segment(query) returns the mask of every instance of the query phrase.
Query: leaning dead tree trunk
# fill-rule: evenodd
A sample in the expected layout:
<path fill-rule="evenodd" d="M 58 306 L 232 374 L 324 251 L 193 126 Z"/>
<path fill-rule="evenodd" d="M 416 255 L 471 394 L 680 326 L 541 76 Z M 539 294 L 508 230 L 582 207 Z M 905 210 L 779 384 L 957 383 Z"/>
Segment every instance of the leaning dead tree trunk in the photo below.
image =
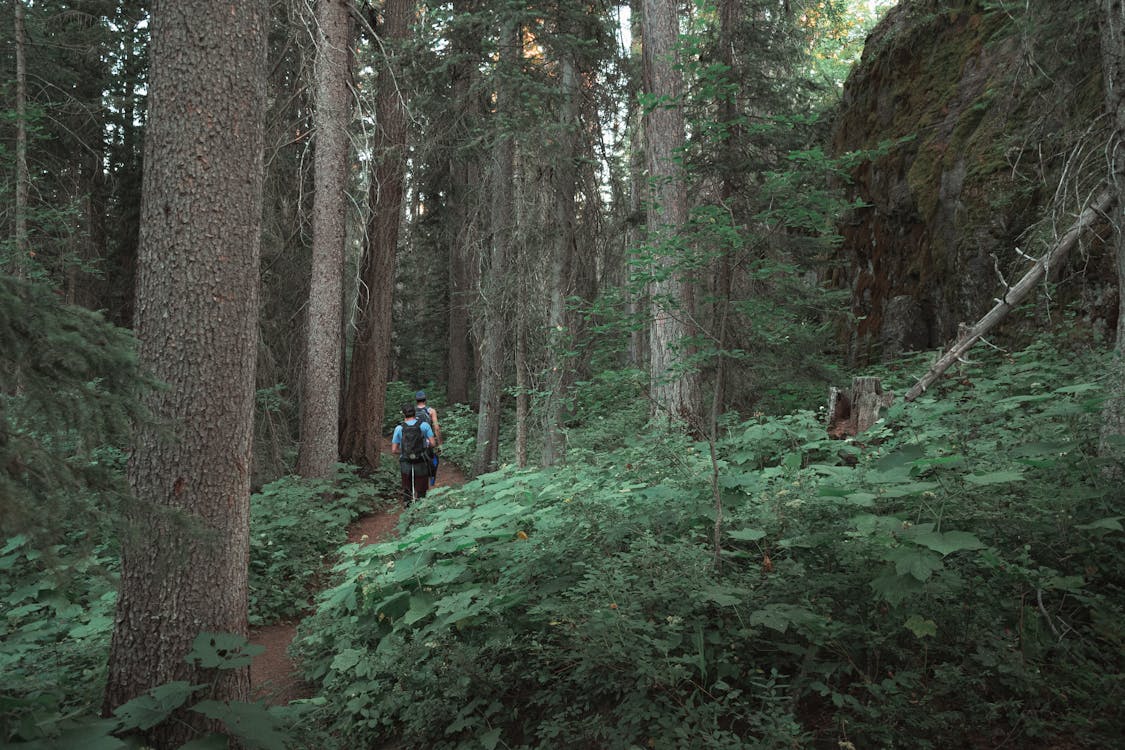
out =
<path fill-rule="evenodd" d="M 973 326 L 963 328 L 956 341 L 905 396 L 905 401 L 910 402 L 917 398 L 955 362 L 959 360 L 974 344 L 994 327 L 1042 280 L 1050 268 L 1057 267 L 1077 242 L 1082 233 L 1109 210 L 1115 199 L 1113 191 L 1107 188 L 1084 210 L 1055 246 L 1035 262 L 1030 270 L 1014 285 L 1009 287 L 1004 295 L 989 312 Z"/>

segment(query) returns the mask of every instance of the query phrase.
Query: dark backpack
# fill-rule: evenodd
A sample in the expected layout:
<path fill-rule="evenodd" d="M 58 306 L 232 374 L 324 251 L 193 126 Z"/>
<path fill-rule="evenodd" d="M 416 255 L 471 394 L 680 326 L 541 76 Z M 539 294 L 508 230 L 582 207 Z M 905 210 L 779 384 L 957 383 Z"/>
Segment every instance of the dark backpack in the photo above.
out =
<path fill-rule="evenodd" d="M 433 429 L 433 425 L 429 407 L 416 407 L 415 412 L 415 416 L 420 422 L 424 422 L 430 425 L 431 429 Z"/>
<path fill-rule="evenodd" d="M 401 459 L 410 463 L 424 463 L 428 461 L 426 441 L 421 429 L 421 422 L 416 420 L 413 426 L 404 422 L 402 426 L 401 445 Z"/>

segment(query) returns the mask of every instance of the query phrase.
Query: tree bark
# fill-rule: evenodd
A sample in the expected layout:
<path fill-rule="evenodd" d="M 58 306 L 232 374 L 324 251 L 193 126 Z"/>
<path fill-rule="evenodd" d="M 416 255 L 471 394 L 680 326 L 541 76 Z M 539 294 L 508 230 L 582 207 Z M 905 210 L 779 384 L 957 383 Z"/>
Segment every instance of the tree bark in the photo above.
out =
<path fill-rule="evenodd" d="M 356 332 L 345 399 L 342 445 L 343 455 L 353 462 L 371 468 L 378 467 L 387 380 L 391 365 L 392 312 L 396 253 L 402 214 L 407 137 L 407 116 L 401 88 L 397 49 L 408 36 L 413 0 L 387 0 L 380 28 L 387 52 L 384 68 L 380 71 L 376 99 L 377 142 L 373 151 L 374 163 L 369 186 L 369 214 L 358 292 Z"/>
<path fill-rule="evenodd" d="M 480 229 L 474 205 L 480 182 L 480 168 L 473 152 L 464 146 L 480 114 L 476 99 L 476 89 L 479 72 L 480 36 L 470 33 L 476 24 L 454 36 L 451 42 L 451 55 L 455 61 L 451 67 L 453 106 L 457 116 L 451 146 L 450 187 L 453 233 L 450 250 L 448 340 L 446 371 L 447 399 L 449 403 L 469 403 L 472 377 L 475 368 L 472 354 L 470 301 L 473 294 L 473 276 L 471 271 Z M 456 17 L 467 17 L 477 11 L 477 0 L 455 0 L 453 6 Z"/>
<path fill-rule="evenodd" d="M 678 0 L 642 0 L 644 90 L 652 100 L 644 115 L 646 163 L 650 184 L 647 213 L 649 240 L 655 255 L 650 294 L 651 313 L 649 369 L 653 416 L 664 415 L 677 420 L 698 420 L 701 402 L 698 373 L 685 363 L 694 305 L 692 286 L 677 267 L 679 259 L 678 234 L 689 218 L 685 178 L 680 154 L 686 138 L 682 105 L 682 78 L 678 65 Z"/>
<path fill-rule="evenodd" d="M 350 29 L 350 0 L 319 0 L 316 9 L 314 196 L 312 266 L 305 336 L 306 341 L 301 406 L 300 445 L 296 472 L 303 477 L 332 478 L 339 456 L 339 424 L 343 309 L 342 304 L 345 246 L 348 134 L 351 106 L 349 59 Z"/>
<path fill-rule="evenodd" d="M 562 100 L 557 128 L 558 151 L 554 160 L 553 177 L 555 240 L 552 247 L 551 268 L 551 300 L 548 320 L 549 336 L 549 391 L 546 406 L 542 462 L 546 467 L 565 462 L 565 445 L 562 421 L 571 386 L 576 379 L 574 371 L 575 361 L 572 351 L 575 345 L 575 317 L 568 308 L 570 297 L 576 292 L 574 275 L 577 251 L 576 215 L 578 140 L 578 86 L 576 65 L 569 53 L 564 53 L 559 63 Z"/>
<path fill-rule="evenodd" d="M 905 402 L 913 401 L 920 395 L 981 338 L 1000 322 L 1044 277 L 1049 269 L 1058 267 L 1084 231 L 1092 225 L 1108 211 L 1116 199 L 1112 190 L 1107 189 L 1102 191 L 1080 215 L 1054 247 L 1035 262 L 1030 270 L 1014 285 L 1008 288 L 992 309 L 972 327 L 965 327 L 954 344 L 905 395 Z"/>
<path fill-rule="evenodd" d="M 481 363 L 477 442 L 473 468 L 473 474 L 487 473 L 497 468 L 501 402 L 508 349 L 506 343 L 509 285 L 506 278 L 514 240 L 514 223 L 513 186 L 515 151 L 514 133 L 502 131 L 496 133 L 491 218 L 491 250 L 487 270 L 481 274 L 479 307 L 481 311 L 482 325 L 480 340 Z M 501 64 L 514 68 L 517 63 L 521 42 L 519 26 L 513 24 L 501 41 Z M 514 96 L 501 81 L 497 89 L 497 113 L 503 113 L 514 106 Z"/>
<path fill-rule="evenodd" d="M 1112 439 L 1125 435 L 1125 225 L 1125 115 L 1125 2 L 1121 0 L 1099 0 L 1101 49 L 1106 108 L 1112 127 L 1108 152 L 1111 187 L 1117 205 L 1111 216 L 1118 285 L 1119 308 L 1109 397 L 1103 409 L 1100 452 L 1105 455 L 1111 454 Z"/>
<path fill-rule="evenodd" d="M 29 258 L 27 220 L 30 180 L 27 158 L 27 86 L 25 13 L 24 0 L 14 0 L 14 25 L 16 69 L 16 124 L 15 169 L 14 242 L 16 256 L 14 266 L 15 275 L 23 277 Z"/>
<path fill-rule="evenodd" d="M 889 408 L 895 399 L 892 393 L 884 393 L 880 379 L 873 377 L 856 377 L 849 392 L 845 392 L 835 387 L 830 389 L 828 407 L 828 433 L 831 437 L 840 438 L 847 436 L 855 436 L 867 430 L 877 422 L 883 409 Z"/>
<path fill-rule="evenodd" d="M 213 672 L 185 662 L 185 656 L 199 632 L 247 633 L 247 582 L 250 471 L 258 301 L 267 10 L 265 0 L 244 0 L 235 6 L 200 0 L 154 0 L 151 9 L 149 108 L 145 147 L 136 319 L 142 364 L 168 388 L 146 397 L 154 420 L 138 425 L 128 473 L 136 501 L 128 506 L 121 544 L 121 589 L 117 604 L 104 705 L 106 712 L 153 687 L 176 679 L 209 686 L 207 696 L 217 700 L 247 700 L 250 674 L 246 668 Z M 148 732 L 147 741 L 157 748 L 176 747 L 213 724 L 186 709 Z"/>
<path fill-rule="evenodd" d="M 528 465 L 528 441 L 530 417 L 530 380 L 529 375 L 527 330 L 528 326 L 526 314 L 518 313 L 515 320 L 516 332 L 515 363 L 516 385 L 516 434 L 515 447 L 516 463 L 521 469 Z M 527 283 L 520 283 L 517 293 L 519 297 L 516 310 L 526 311 L 530 305 Z M 525 279 L 528 272 L 526 265 L 527 259 L 524 244 L 520 243 L 518 250 L 519 259 L 517 263 L 518 275 Z"/>

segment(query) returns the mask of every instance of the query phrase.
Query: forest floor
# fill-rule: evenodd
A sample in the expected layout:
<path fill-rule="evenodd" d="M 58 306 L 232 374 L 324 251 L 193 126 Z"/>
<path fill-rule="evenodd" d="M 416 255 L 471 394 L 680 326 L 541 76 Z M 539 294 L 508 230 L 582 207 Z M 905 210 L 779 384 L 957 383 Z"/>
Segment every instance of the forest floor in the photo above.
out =
<path fill-rule="evenodd" d="M 266 651 L 254 659 L 251 665 L 251 682 L 254 697 L 272 705 L 283 705 L 291 700 L 312 697 L 312 687 L 302 680 L 287 650 L 296 635 L 297 622 L 283 622 L 251 630 L 251 643 L 264 646 Z M 360 517 L 348 527 L 348 543 L 370 544 L 380 542 L 393 535 L 399 519 L 400 508 L 394 507 Z M 450 463 L 442 462 L 434 487 L 461 485 L 467 480 L 461 470 Z M 390 452 L 389 439 L 384 447 L 385 454 Z"/>

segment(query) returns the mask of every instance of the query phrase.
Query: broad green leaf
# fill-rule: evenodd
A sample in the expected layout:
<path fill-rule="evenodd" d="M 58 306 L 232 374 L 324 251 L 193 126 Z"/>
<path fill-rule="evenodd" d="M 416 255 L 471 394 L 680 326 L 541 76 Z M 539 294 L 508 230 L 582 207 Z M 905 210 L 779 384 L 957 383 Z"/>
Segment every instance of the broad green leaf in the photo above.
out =
<path fill-rule="evenodd" d="M 922 590 L 923 586 L 922 582 L 910 575 L 900 575 L 892 569 L 888 569 L 870 583 L 871 588 L 891 604 L 896 605 L 902 602 L 905 598 Z"/>
<path fill-rule="evenodd" d="M 966 481 L 976 485 L 986 485 L 1007 483 L 1024 480 L 1022 472 L 1011 470 L 1006 471 L 996 471 L 983 474 L 969 474 L 965 476 Z"/>
<path fill-rule="evenodd" d="M 427 567 L 432 557 L 432 553 L 428 550 L 419 550 L 402 556 L 393 562 L 393 566 L 380 577 L 380 583 L 398 583 L 412 578 Z"/>
<path fill-rule="evenodd" d="M 761 625 L 784 633 L 790 625 L 812 624 L 822 622 L 823 618 L 815 613 L 803 607 L 778 603 L 769 605 L 752 613 L 749 617 L 749 624 L 754 625 Z"/>
<path fill-rule="evenodd" d="M 423 619 L 436 611 L 435 599 L 427 594 L 423 593 L 414 593 L 410 599 L 410 606 L 403 618 L 403 622 L 408 625 L 412 625 L 416 622 Z"/>
<path fill-rule="evenodd" d="M 483 734 L 478 738 L 485 750 L 494 750 L 498 743 L 502 732 L 502 728 L 494 728 Z"/>
<path fill-rule="evenodd" d="M 74 627 L 66 634 L 70 638 L 82 638 L 108 631 L 112 627 L 113 621 L 110 617 L 99 615 L 95 615 L 88 623 Z"/>
<path fill-rule="evenodd" d="M 423 580 L 424 584 L 430 586 L 450 583 L 455 581 L 459 578 L 466 572 L 467 568 L 466 564 L 442 561 L 434 565 L 429 572 L 424 575 Z"/>
<path fill-rule="evenodd" d="M 23 546 L 27 541 L 26 535 L 20 534 L 7 538 L 5 545 L 0 551 L 0 555 L 5 555 Z"/>
<path fill-rule="evenodd" d="M 890 551 L 887 556 L 888 560 L 894 563 L 896 572 L 901 576 L 909 575 L 919 581 L 925 581 L 930 578 L 933 573 L 943 567 L 941 559 L 929 551 L 911 547 L 901 547 Z"/>
<path fill-rule="evenodd" d="M 910 444 L 901 447 L 882 457 L 875 462 L 875 469 L 879 472 L 885 473 L 908 466 L 913 462 L 926 454 L 922 445 Z"/>
<path fill-rule="evenodd" d="M 766 532 L 762 530 L 747 528 L 733 530 L 727 531 L 727 536 L 733 539 L 741 541 L 755 541 L 766 537 Z"/>
<path fill-rule="evenodd" d="M 916 638 L 921 639 L 927 636 L 932 637 L 936 637 L 937 633 L 936 623 L 932 620 L 926 619 L 914 613 L 903 625 L 914 634 Z"/>
<path fill-rule="evenodd" d="M 762 476 L 757 472 L 744 472 L 735 474 L 725 473 L 719 476 L 719 483 L 721 487 L 729 489 L 744 488 L 754 488 L 762 485 Z"/>
<path fill-rule="evenodd" d="M 967 532 L 958 531 L 942 532 L 930 531 L 911 535 L 907 537 L 912 541 L 946 556 L 956 551 L 982 549 L 985 545 L 974 535 Z"/>
<path fill-rule="evenodd" d="M 1063 394 L 1075 394 L 1094 391 L 1102 391 L 1104 387 L 1096 383 L 1081 383 L 1062 387 L 1055 389 L 1054 393 Z"/>
<path fill-rule="evenodd" d="M 115 737 L 110 733 L 117 731 L 119 722 L 112 719 L 103 719 L 81 723 L 81 725 L 64 730 L 57 738 L 19 745 L 7 745 L 3 747 L 22 748 L 26 747 L 30 750 L 119 750 L 129 747 L 127 743 Z"/>
<path fill-rule="evenodd" d="M 734 606 L 740 604 L 744 599 L 744 592 L 735 588 L 714 585 L 703 588 L 700 592 L 704 599 L 711 601 L 722 606 Z"/>
<path fill-rule="evenodd" d="M 876 495 L 864 492 L 848 494 L 844 499 L 845 503 L 849 505 L 853 505 L 861 507 L 871 507 L 875 505 Z"/>
<path fill-rule="evenodd" d="M 507 501 L 501 500 L 494 500 L 483 505 L 474 508 L 472 514 L 474 518 L 482 519 L 485 518 L 493 518 L 508 515 L 522 510 L 522 508 Z"/>
<path fill-rule="evenodd" d="M 881 491 L 881 496 L 885 498 L 898 498 L 921 494 L 922 492 L 931 491 L 938 486 L 935 482 L 912 481 L 892 486 Z"/>
<path fill-rule="evenodd" d="M 333 659 L 330 667 L 333 671 L 342 672 L 347 672 L 354 668 L 365 654 L 362 650 L 347 648 L 337 653 Z"/>
<path fill-rule="evenodd" d="M 1123 527 L 1120 520 L 1125 517 L 1121 516 L 1115 517 L 1107 517 L 1091 523 L 1078 525 L 1074 528 L 1085 530 L 1095 530 L 1124 531 Z"/>
<path fill-rule="evenodd" d="M 859 532 L 867 534 L 873 533 L 877 531 L 890 531 L 901 529 L 904 523 L 903 519 L 893 516 L 885 516 L 870 514 L 863 514 L 850 518 L 851 522 Z"/>
<path fill-rule="evenodd" d="M 120 720 L 120 729 L 125 730 L 137 729 L 144 730 L 150 729 L 169 717 L 171 713 L 183 705 L 193 693 L 207 686 L 205 685 L 192 685 L 185 681 L 174 681 L 157 687 L 129 701 L 115 709 L 114 713 Z"/>
<path fill-rule="evenodd" d="M 481 589 L 474 587 L 443 598 L 435 602 L 436 613 L 439 619 L 435 624 L 444 627 L 451 625 L 477 614 L 482 608 L 480 602 L 474 603 L 473 598 L 480 595 Z"/>
<path fill-rule="evenodd" d="M 191 709 L 210 718 L 222 721 L 229 731 L 241 740 L 244 746 L 253 750 L 285 750 L 294 741 L 285 731 L 284 723 L 264 705 L 259 703 L 224 703 L 216 701 L 201 701 Z"/>
<path fill-rule="evenodd" d="M 398 591 L 386 597 L 377 603 L 373 608 L 375 612 L 393 620 L 403 616 L 409 608 L 411 592 L 405 591 Z"/>

